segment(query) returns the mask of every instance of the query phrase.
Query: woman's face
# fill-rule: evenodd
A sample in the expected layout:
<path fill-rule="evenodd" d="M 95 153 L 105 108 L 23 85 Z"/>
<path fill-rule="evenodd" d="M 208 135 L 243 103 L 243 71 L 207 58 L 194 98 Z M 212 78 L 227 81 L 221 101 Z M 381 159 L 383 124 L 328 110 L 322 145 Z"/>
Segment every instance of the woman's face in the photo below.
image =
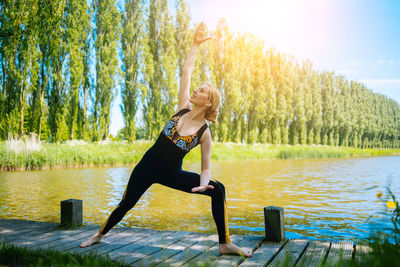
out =
<path fill-rule="evenodd" d="M 194 90 L 190 99 L 190 102 L 195 105 L 200 106 L 202 106 L 207 104 L 211 105 L 210 100 L 209 102 L 210 97 L 211 89 L 207 84 L 203 84 L 198 88 Z"/>

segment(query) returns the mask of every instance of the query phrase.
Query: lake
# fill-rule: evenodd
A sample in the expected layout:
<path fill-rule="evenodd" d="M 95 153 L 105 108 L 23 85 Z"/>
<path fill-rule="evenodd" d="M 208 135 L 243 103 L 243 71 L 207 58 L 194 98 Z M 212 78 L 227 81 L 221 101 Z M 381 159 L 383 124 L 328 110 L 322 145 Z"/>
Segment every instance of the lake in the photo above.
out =
<path fill-rule="evenodd" d="M 350 158 L 342 159 L 256 160 L 213 162 L 211 166 L 212 176 L 224 184 L 226 188 L 230 234 L 265 235 L 264 226 L 263 207 L 272 206 L 283 207 L 285 214 L 286 236 L 290 238 L 322 238 L 352 240 L 356 241 L 368 238 L 371 227 L 387 228 L 392 226 L 391 222 L 383 216 L 378 216 L 378 212 L 385 211 L 386 187 L 390 185 L 392 192 L 398 197 L 400 192 L 400 156 L 395 156 L 381 157 Z M 117 167 L 109 168 L 66 169 L 8 172 L 0 172 L 0 218 L 12 218 L 56 222 L 60 222 L 60 201 L 71 198 L 83 199 L 84 224 L 97 224 L 101 226 L 121 199 L 133 167 Z M 126 226 L 135 226 L 156 229 L 207 232 L 217 232 L 211 212 L 211 197 L 182 192 L 157 184 L 153 184 L 133 209 L 129 211 L 119 225 Z M 183 169 L 200 173 L 200 164 L 184 164 Z M 378 192 L 384 193 L 381 198 L 376 197 Z M 372 215 L 370 221 L 366 220 Z"/>

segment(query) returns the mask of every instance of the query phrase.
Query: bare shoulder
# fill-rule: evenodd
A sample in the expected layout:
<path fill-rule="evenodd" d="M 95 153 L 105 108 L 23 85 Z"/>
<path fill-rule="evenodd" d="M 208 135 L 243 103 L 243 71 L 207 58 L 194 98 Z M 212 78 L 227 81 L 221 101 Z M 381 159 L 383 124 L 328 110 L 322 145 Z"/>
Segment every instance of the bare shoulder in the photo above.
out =
<path fill-rule="evenodd" d="M 190 109 L 191 105 L 190 107 L 190 102 L 188 101 L 179 101 L 177 109 L 177 111 L 184 109 Z"/>
<path fill-rule="evenodd" d="M 179 103 L 177 109 L 178 110 L 175 110 L 174 114 L 175 114 L 179 111 L 183 109 L 189 109 L 191 108 L 190 103 L 191 102 L 185 102 L 187 103 L 180 105 Z"/>

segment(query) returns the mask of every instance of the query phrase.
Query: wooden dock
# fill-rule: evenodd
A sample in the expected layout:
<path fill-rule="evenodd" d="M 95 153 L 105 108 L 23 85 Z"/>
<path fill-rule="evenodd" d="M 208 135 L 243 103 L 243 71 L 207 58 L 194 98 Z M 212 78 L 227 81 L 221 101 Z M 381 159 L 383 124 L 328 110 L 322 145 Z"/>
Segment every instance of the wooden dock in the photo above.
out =
<path fill-rule="evenodd" d="M 131 266 L 196 266 L 204 264 L 208 266 L 282 266 L 289 255 L 289 266 L 319 266 L 323 264 L 327 266 L 335 266 L 340 259 L 350 259 L 361 260 L 368 251 L 368 247 L 355 244 L 350 241 L 324 240 L 292 239 L 276 243 L 263 241 L 264 236 L 231 235 L 232 242 L 242 248 L 253 252 L 253 256 L 247 259 L 239 256 L 231 255 L 219 255 L 217 234 L 197 233 L 196 232 L 156 230 L 140 228 L 114 227 L 106 236 L 102 242 L 86 248 L 79 248 L 80 243 L 98 231 L 100 227 L 94 225 L 84 226 L 75 230 L 60 230 L 59 224 L 43 222 L 8 219 L 0 219 L 0 242 L 9 243 L 34 249 L 43 248 L 50 248 L 60 251 L 76 252 L 80 254 L 94 252 L 100 255 L 108 255 L 113 260 L 122 262 Z"/>

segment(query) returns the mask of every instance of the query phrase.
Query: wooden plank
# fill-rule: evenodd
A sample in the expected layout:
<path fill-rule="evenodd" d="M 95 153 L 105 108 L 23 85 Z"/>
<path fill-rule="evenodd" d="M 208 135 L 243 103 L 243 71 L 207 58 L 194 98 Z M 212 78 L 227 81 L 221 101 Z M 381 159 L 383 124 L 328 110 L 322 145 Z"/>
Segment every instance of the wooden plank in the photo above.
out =
<path fill-rule="evenodd" d="M 270 266 L 281 266 L 285 261 L 286 257 L 290 256 L 289 265 L 307 266 L 319 266 L 324 263 L 328 266 L 336 265 L 341 259 L 351 259 L 354 253 L 356 261 L 362 264 L 362 260 L 372 249 L 366 244 L 353 245 L 352 241 L 339 241 L 315 240 L 309 241 L 296 239 L 280 243 L 262 242 L 263 236 L 250 237 L 231 235 L 232 241 L 243 249 L 254 251 L 252 259 L 233 255 L 220 255 L 218 251 L 218 235 L 214 235 L 189 232 L 161 231 L 142 228 L 123 228 L 117 227 L 113 228 L 101 243 L 85 248 L 79 248 L 79 244 L 98 231 L 99 227 L 94 225 L 86 226 L 76 230 L 60 230 L 57 223 L 51 223 L 13 219 L 0 219 L 0 241 L 5 240 L 16 245 L 37 248 L 50 247 L 62 251 L 75 251 L 84 255 L 93 252 L 103 255 L 109 254 L 110 258 L 134 265 L 189 266 L 204 264 L 223 266 L 264 266 L 270 262 Z"/>
<path fill-rule="evenodd" d="M 66 251 L 74 247 L 78 247 L 81 243 L 82 242 L 86 240 L 91 236 L 98 232 L 99 228 L 98 226 L 85 230 L 79 231 L 74 235 L 66 236 L 65 237 L 54 242 L 47 243 L 47 244 L 52 246 L 50 247 L 55 250 L 61 251 Z M 39 247 L 41 246 L 40 244 Z"/>
<path fill-rule="evenodd" d="M 329 240 L 312 240 L 302 256 L 296 266 L 321 266 L 327 255 L 331 245 L 331 241 Z"/>
<path fill-rule="evenodd" d="M 100 228 L 98 227 L 93 230 L 95 231 L 89 230 L 87 233 L 83 232 L 79 234 L 72 236 L 68 236 L 64 238 L 65 242 L 64 242 L 59 245 L 54 246 L 53 248 L 62 252 L 65 251 L 75 251 L 76 249 L 80 250 L 84 250 L 89 248 L 81 248 L 79 247 L 82 242 L 85 241 L 93 235 L 98 232 Z M 118 233 L 123 229 L 119 227 L 113 227 L 107 234 L 108 237 Z"/>
<path fill-rule="evenodd" d="M 135 230 L 128 229 L 128 230 L 111 237 L 106 238 L 102 243 L 93 245 L 84 250 L 78 248 L 77 252 L 79 253 L 86 254 L 92 252 L 92 247 L 96 253 L 101 254 L 105 254 L 115 250 L 117 250 L 125 246 L 134 244 L 136 242 L 145 240 L 153 235 L 157 235 L 160 231 L 158 230 L 146 229 L 136 228 Z"/>
<path fill-rule="evenodd" d="M 17 229 L 20 228 L 20 229 L 25 228 L 28 226 L 35 227 L 39 227 L 53 225 L 58 225 L 58 223 L 47 222 L 37 221 L 24 220 L 16 219 L 1 219 L 1 221 L 0 228 L 5 227 L 9 227 Z"/>
<path fill-rule="evenodd" d="M 152 230 L 155 232 L 154 233 L 146 237 L 135 242 L 109 252 L 109 257 L 113 260 L 117 260 L 117 259 L 122 262 L 124 261 L 124 258 L 128 257 L 131 255 L 134 257 L 142 256 L 140 257 L 148 256 L 149 253 L 145 254 L 138 253 L 134 253 L 141 248 L 154 243 L 160 242 L 161 239 L 167 236 L 172 235 L 176 232 L 174 231 L 158 231 Z"/>
<path fill-rule="evenodd" d="M 339 261 L 344 260 L 349 260 L 352 258 L 353 250 L 353 242 L 351 241 L 343 241 L 333 240 L 327 258 L 325 265 L 326 266 L 336 266 Z"/>
<path fill-rule="evenodd" d="M 6 236 L 5 242 L 15 244 L 13 245 L 20 246 L 24 246 L 29 244 L 39 235 L 56 230 L 59 226 L 55 224 L 42 224 L 36 228 L 31 231 L 27 232 L 18 233 L 14 235 L 7 237 Z"/>
<path fill-rule="evenodd" d="M 8 238 L 12 238 L 12 236 L 17 235 L 24 233 L 33 231 L 39 227 L 39 225 L 26 225 L 25 227 L 21 227 L 21 225 L 16 226 L 18 227 L 8 226 L 4 226 L 1 228 L 0 239 L 6 240 Z"/>
<path fill-rule="evenodd" d="M 213 246 L 210 247 L 202 253 L 190 260 L 186 262 L 183 266 L 187 266 L 208 265 L 212 262 L 216 260 L 220 257 L 222 256 L 219 252 L 219 243 L 216 242 Z M 246 237 L 245 236 L 239 235 L 231 235 L 231 241 L 236 244 Z"/>
<path fill-rule="evenodd" d="M 292 239 L 287 242 L 287 243 L 278 254 L 272 261 L 269 266 L 281 266 L 285 264 L 289 264 L 286 266 L 294 266 L 295 264 L 303 253 L 309 243 L 309 241 L 305 239 Z"/>
<path fill-rule="evenodd" d="M 61 234 L 68 233 L 73 234 L 73 230 L 61 230 L 57 227 L 45 232 L 41 232 L 36 234 L 32 236 L 30 236 L 22 240 L 17 243 L 14 242 L 15 245 L 30 247 L 32 247 L 48 242 L 45 240 L 58 239 Z"/>
<path fill-rule="evenodd" d="M 103 246 L 107 244 L 102 241 L 99 243 L 97 243 L 92 245 L 88 247 L 81 248 L 79 245 L 75 247 L 68 249 L 68 252 L 73 253 L 75 252 L 79 254 L 82 253 L 90 251 Z M 124 233 L 127 229 L 128 228 L 114 227 L 107 233 L 103 240 L 107 239 L 108 240 L 114 240 L 115 236 L 116 237 L 118 238 L 120 234 Z M 135 234 L 132 231 L 128 233 L 129 236 Z M 139 229 L 138 232 L 140 231 Z"/>
<path fill-rule="evenodd" d="M 32 234 L 28 234 L 28 233 L 43 229 L 57 225 L 58 224 L 52 223 L 39 222 L 31 221 L 11 220 L 11 222 L 2 224 L 2 232 L 0 235 L 0 239 L 4 242 L 11 242 L 15 240 L 18 240 L 21 235 L 27 236 L 34 235 L 36 234 L 34 233 Z"/>
<path fill-rule="evenodd" d="M 12 223 L 11 220 L 0 219 L 0 240 L 5 238 L 6 235 L 11 235 L 9 234 L 15 233 L 23 229 L 26 229 L 26 227 L 22 227 L 22 225 L 17 223 Z"/>
<path fill-rule="evenodd" d="M 212 246 L 216 244 L 218 239 L 218 235 L 216 234 L 207 234 L 197 242 L 191 246 L 187 247 L 187 248 L 171 257 L 160 263 L 160 266 L 182 266 L 183 264 L 197 256 Z"/>
<path fill-rule="evenodd" d="M 28 247 L 33 248 L 38 247 L 41 245 L 53 242 L 64 238 L 69 236 L 70 237 L 79 233 L 78 230 L 81 232 L 86 231 L 91 229 L 95 229 L 95 227 L 93 226 L 85 226 L 78 229 L 57 229 L 53 231 L 39 235 L 40 236 L 34 236 L 37 238 L 31 244 L 25 245 Z"/>
<path fill-rule="evenodd" d="M 99 244 L 92 245 L 90 248 L 93 247 L 93 250 L 87 250 L 82 252 L 81 254 L 88 254 L 92 252 L 96 253 L 100 255 L 104 255 L 114 250 L 116 250 L 140 240 L 144 239 L 150 236 L 153 233 L 150 231 L 138 231 L 134 232 L 129 230 L 117 234 L 111 237 L 107 237 Z M 117 238 L 114 241 L 113 237 Z"/>
<path fill-rule="evenodd" d="M 144 265 L 148 265 L 152 266 L 157 265 L 169 258 L 181 252 L 192 245 L 196 243 L 202 238 L 208 234 L 198 233 L 189 233 L 189 234 L 177 242 L 169 245 L 158 251 L 150 256 L 136 262 L 135 261 L 135 265 L 139 265 L 140 266 Z"/>
<path fill-rule="evenodd" d="M 55 223 L 53 223 L 45 222 L 28 220 L 16 219 L 0 219 L 0 227 L 7 226 L 11 225 L 16 227 L 20 226 L 33 225 L 53 224 Z"/>
<path fill-rule="evenodd" d="M 39 222 L 35 221 L 28 221 L 12 219 L 0 219 L 0 233 L 1 233 L 5 230 L 19 229 L 23 229 L 26 228 L 27 225 L 36 225 L 36 226 L 40 225 Z"/>
<path fill-rule="evenodd" d="M 40 225 L 36 223 L 31 225 L 30 225 L 26 223 L 24 225 L 21 223 L 13 223 L 6 220 L 2 220 L 1 222 L 0 229 L 0 240 L 4 242 L 8 238 L 14 235 L 20 234 L 24 232 L 28 232 L 32 231 Z"/>
<path fill-rule="evenodd" d="M 249 251 L 254 252 L 261 244 L 264 238 L 263 236 L 244 236 L 246 237 L 236 244 L 238 247 L 245 251 Z M 220 257 L 215 260 L 212 264 L 213 265 L 230 267 L 231 266 L 238 266 L 239 264 L 247 259 L 245 256 L 233 255 L 221 255 Z"/>
<path fill-rule="evenodd" d="M 133 253 L 129 253 L 125 258 L 124 256 L 123 262 L 127 263 L 127 264 L 131 265 L 141 260 L 146 266 L 147 264 L 147 257 L 163 249 L 169 245 L 173 244 L 191 234 L 190 232 L 184 231 L 179 231 L 172 234 L 173 235 L 168 235 L 163 238 L 157 242 L 150 242 L 152 243 L 146 242 L 146 246 L 142 247 L 138 249 Z M 116 259 L 119 260 L 120 258 Z"/>
<path fill-rule="evenodd" d="M 35 246 L 34 248 L 52 248 L 61 251 L 71 250 L 75 250 L 83 252 L 88 249 L 94 249 L 94 247 L 101 245 L 105 240 L 109 239 L 116 234 L 127 231 L 143 231 L 139 228 L 134 228 L 134 230 L 119 227 L 115 227 L 110 230 L 105 237 L 102 242 L 93 245 L 89 247 L 83 248 L 78 247 L 83 241 L 87 240 L 90 236 L 94 234 L 99 230 L 99 226 L 90 226 L 85 228 L 73 231 L 75 232 L 71 236 L 71 234 L 60 235 L 61 238 L 54 240 L 50 241 L 46 243 Z"/>
<path fill-rule="evenodd" d="M 262 242 L 260 247 L 255 250 L 251 258 L 248 258 L 238 265 L 241 266 L 264 266 L 270 262 L 272 261 L 272 260 L 278 253 L 283 247 L 286 243 L 288 241 L 278 242 L 271 242 L 266 241 Z"/>
<path fill-rule="evenodd" d="M 67 230 L 67 232 L 63 232 L 59 233 L 59 238 L 52 240 L 49 241 L 44 243 L 38 244 L 33 245 L 32 248 L 36 249 L 43 248 L 54 248 L 60 245 L 61 244 L 68 244 L 66 243 L 73 241 L 71 240 L 75 240 L 75 237 L 80 235 L 81 234 L 85 234 L 89 232 L 93 234 L 95 233 L 95 231 L 99 229 L 99 227 L 95 225 L 89 225 L 73 230 Z M 69 231 L 73 231 L 72 235 L 71 233 L 70 235 Z"/>

